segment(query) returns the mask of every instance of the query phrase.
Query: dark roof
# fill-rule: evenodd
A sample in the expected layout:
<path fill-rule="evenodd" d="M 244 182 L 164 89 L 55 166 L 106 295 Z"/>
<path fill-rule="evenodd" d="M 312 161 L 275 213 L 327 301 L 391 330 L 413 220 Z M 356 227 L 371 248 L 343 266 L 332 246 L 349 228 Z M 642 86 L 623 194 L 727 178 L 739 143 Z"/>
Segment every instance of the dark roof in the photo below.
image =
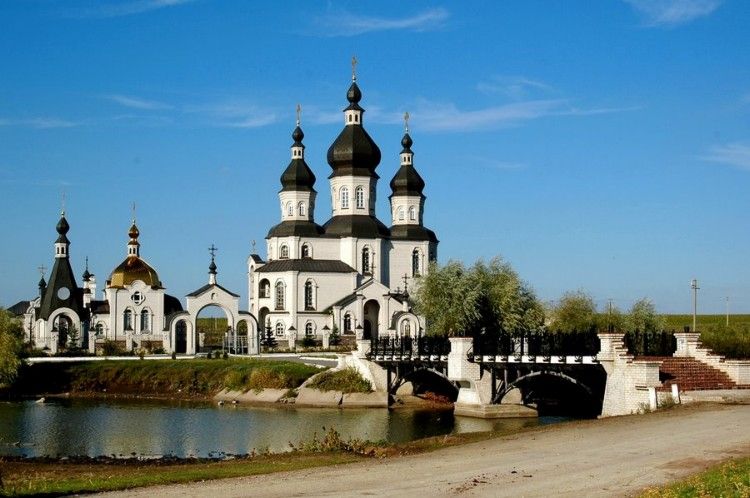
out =
<path fill-rule="evenodd" d="M 271 228 L 265 238 L 277 237 L 296 236 L 317 236 L 324 233 L 324 229 L 314 222 L 303 220 L 288 220 L 280 223 Z"/>
<path fill-rule="evenodd" d="M 56 258 L 50 275 L 48 284 L 44 291 L 40 301 L 40 313 L 39 318 L 48 319 L 55 310 L 64 307 L 69 308 L 81 318 L 84 316 L 83 299 L 82 300 L 83 292 L 78 286 L 69 260 L 66 256 L 60 258 Z M 60 292 L 62 288 L 68 288 L 68 293 Z"/>
<path fill-rule="evenodd" d="M 165 317 L 173 313 L 183 311 L 181 303 L 179 299 L 171 295 L 165 294 L 164 297 L 164 311 Z"/>
<path fill-rule="evenodd" d="M 376 218 L 368 215 L 345 215 L 332 217 L 323 227 L 327 236 L 369 238 L 375 238 L 388 237 L 390 233 L 388 228 Z"/>
<path fill-rule="evenodd" d="M 425 240 L 433 242 L 438 242 L 435 233 L 431 230 L 420 225 L 395 225 L 390 228 L 390 238 L 394 240 L 406 240 L 423 241 Z"/>
<path fill-rule="evenodd" d="M 333 171 L 329 177 L 350 175 L 378 177 L 375 170 L 381 159 L 381 153 L 377 145 L 365 130 L 361 123 L 347 124 L 330 147 L 327 154 L 327 160 Z M 362 96 L 361 91 L 354 81 L 347 93 L 347 98 L 350 103 L 346 110 L 357 110 L 365 113 L 358 103 Z"/>
<path fill-rule="evenodd" d="M 353 293 L 345 296 L 339 300 L 334 303 L 330 305 L 328 309 L 332 309 L 334 306 L 338 306 L 343 307 L 357 300 L 357 293 L 355 292 Z"/>
<path fill-rule="evenodd" d="M 21 301 L 6 309 L 11 313 L 16 316 L 24 315 L 28 309 L 31 303 L 30 301 L 26 300 Z"/>
<path fill-rule="evenodd" d="M 92 300 L 90 303 L 89 308 L 92 314 L 110 314 L 110 309 L 109 302 L 105 300 Z"/>
<path fill-rule="evenodd" d="M 302 157 L 292 159 L 285 171 L 282 174 L 280 179 L 282 186 L 282 191 L 314 191 L 313 187 L 316 180 L 315 176 Z M 304 151 L 304 146 L 302 142 L 304 134 L 298 125 L 293 132 L 292 137 L 295 141 L 292 147 L 301 147 Z"/>
<path fill-rule="evenodd" d="M 315 273 L 356 273 L 356 270 L 345 263 L 337 260 L 306 259 L 284 259 L 272 261 L 261 267 L 256 270 L 259 273 L 274 272 L 295 271 Z"/>
<path fill-rule="evenodd" d="M 194 297 L 199 295 L 203 293 L 207 290 L 211 288 L 215 287 L 235 297 L 239 297 L 239 295 L 235 294 L 218 284 L 207 284 L 193 292 L 187 295 L 187 297 Z"/>
<path fill-rule="evenodd" d="M 392 191 L 392 195 L 413 195 L 422 196 L 425 183 L 423 179 L 412 165 L 401 165 L 395 176 L 391 179 L 390 186 Z"/>

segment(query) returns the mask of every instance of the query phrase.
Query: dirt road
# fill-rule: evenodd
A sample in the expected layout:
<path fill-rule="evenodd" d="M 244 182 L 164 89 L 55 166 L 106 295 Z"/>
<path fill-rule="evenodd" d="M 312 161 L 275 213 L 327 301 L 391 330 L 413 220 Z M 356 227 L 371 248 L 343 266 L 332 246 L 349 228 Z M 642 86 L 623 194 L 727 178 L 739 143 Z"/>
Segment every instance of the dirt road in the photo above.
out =
<path fill-rule="evenodd" d="M 155 487 L 108 494 L 107 496 L 250 496 L 279 497 L 302 496 L 414 496 L 434 498 L 440 496 L 503 496 L 526 497 L 567 496 L 629 496 L 650 485 L 665 483 L 700 470 L 709 465 L 732 456 L 750 455 L 750 405 L 734 406 L 718 405 L 714 406 L 688 407 L 654 414 L 570 423 L 418 455 L 370 461 L 349 465 L 252 477 L 211 481 L 191 484 Z"/>

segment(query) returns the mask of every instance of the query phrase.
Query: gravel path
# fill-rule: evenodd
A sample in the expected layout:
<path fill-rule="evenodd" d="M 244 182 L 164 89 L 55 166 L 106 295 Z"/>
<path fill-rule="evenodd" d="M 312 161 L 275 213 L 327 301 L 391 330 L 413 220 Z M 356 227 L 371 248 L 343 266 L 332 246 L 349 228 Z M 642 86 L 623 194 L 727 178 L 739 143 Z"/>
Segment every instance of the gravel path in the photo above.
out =
<path fill-rule="evenodd" d="M 210 481 L 190 484 L 154 487 L 107 494 L 107 496 L 219 496 L 223 497 L 238 496 L 289 497 L 296 496 L 418 496 L 432 498 L 442 496 L 511 496 L 515 497 L 570 496 L 631 496 L 648 486 L 665 483 L 698 471 L 711 464 L 732 456 L 750 455 L 750 405 L 708 405 L 687 407 L 643 416 L 620 417 L 564 424 L 418 455 L 367 461 L 362 463 L 252 477 Z"/>

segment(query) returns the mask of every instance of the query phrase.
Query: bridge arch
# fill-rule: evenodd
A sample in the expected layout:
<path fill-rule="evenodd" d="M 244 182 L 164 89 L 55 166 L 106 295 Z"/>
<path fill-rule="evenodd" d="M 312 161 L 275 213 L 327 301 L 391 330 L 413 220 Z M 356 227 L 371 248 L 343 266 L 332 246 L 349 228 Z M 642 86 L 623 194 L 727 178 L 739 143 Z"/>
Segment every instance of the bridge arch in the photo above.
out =
<path fill-rule="evenodd" d="M 459 388 L 456 383 L 448 378 L 445 372 L 438 369 L 427 366 L 420 366 L 401 373 L 390 386 L 389 390 L 391 394 L 396 394 L 397 390 L 407 383 L 411 383 L 414 396 L 430 392 L 447 398 L 451 401 L 455 401 L 458 395 Z"/>

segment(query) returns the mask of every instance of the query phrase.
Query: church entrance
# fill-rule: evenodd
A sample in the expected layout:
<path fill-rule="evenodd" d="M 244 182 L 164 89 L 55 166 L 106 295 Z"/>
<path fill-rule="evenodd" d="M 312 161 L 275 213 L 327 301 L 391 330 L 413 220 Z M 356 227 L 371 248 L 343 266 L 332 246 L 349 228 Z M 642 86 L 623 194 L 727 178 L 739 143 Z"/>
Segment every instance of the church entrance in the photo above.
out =
<path fill-rule="evenodd" d="M 72 325 L 70 318 L 65 315 L 59 315 L 55 320 L 54 327 L 58 332 L 58 348 L 65 349 L 68 345 L 69 338 Z"/>
<path fill-rule="evenodd" d="M 374 300 L 368 300 L 364 306 L 364 328 L 363 339 L 370 339 L 378 337 L 379 327 L 379 322 L 378 324 L 380 307 L 378 302 Z"/>
<path fill-rule="evenodd" d="M 185 320 L 179 320 L 176 325 L 175 330 L 175 341 L 174 352 L 177 354 L 185 354 L 187 351 L 187 326 Z"/>
<path fill-rule="evenodd" d="M 197 347 L 197 352 L 205 352 L 222 350 L 225 342 L 225 338 L 232 332 L 234 323 L 230 323 L 230 315 L 225 309 L 217 305 L 209 305 L 202 308 L 196 315 Z"/>

